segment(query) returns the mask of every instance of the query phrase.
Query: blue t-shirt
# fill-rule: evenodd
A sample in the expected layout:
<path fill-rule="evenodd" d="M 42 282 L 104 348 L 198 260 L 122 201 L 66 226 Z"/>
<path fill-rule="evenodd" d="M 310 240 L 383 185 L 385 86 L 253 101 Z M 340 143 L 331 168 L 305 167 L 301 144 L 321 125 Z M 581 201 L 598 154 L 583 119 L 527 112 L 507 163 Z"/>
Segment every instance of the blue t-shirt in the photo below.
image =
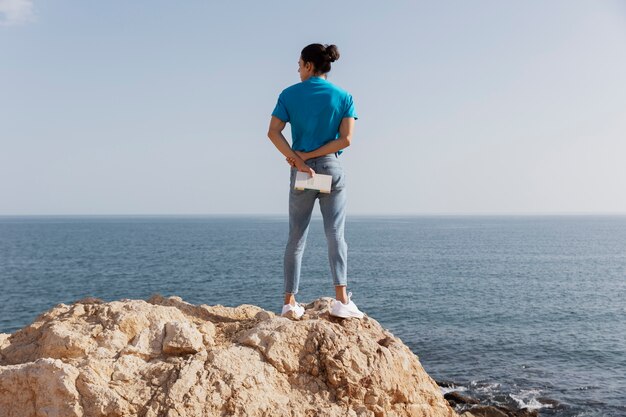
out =
<path fill-rule="evenodd" d="M 355 109 L 352 96 L 346 91 L 321 77 L 313 76 L 306 80 L 286 88 L 280 94 L 272 115 L 291 124 L 292 144 L 292 149 L 297 151 L 310 152 L 339 137 L 339 127 L 343 118 L 350 117 L 358 119 Z"/>

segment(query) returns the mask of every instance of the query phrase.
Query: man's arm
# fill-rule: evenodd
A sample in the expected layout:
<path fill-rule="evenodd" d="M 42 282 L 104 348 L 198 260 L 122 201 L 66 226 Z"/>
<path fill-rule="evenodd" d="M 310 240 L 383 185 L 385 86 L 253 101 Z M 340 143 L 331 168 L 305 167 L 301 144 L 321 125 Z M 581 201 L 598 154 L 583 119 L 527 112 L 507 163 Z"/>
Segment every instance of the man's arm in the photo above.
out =
<path fill-rule="evenodd" d="M 278 150 L 286 157 L 288 161 L 293 161 L 293 165 L 300 171 L 307 172 L 311 175 L 314 175 L 314 171 L 304 163 L 304 161 L 291 147 L 282 133 L 287 123 L 272 115 L 270 122 L 269 130 L 267 135 Z"/>
<path fill-rule="evenodd" d="M 355 123 L 355 119 L 352 117 L 347 117 L 342 119 L 339 129 L 340 137 L 327 143 L 324 145 L 310 152 L 296 152 L 299 157 L 305 160 L 333 153 L 350 146 Z"/>

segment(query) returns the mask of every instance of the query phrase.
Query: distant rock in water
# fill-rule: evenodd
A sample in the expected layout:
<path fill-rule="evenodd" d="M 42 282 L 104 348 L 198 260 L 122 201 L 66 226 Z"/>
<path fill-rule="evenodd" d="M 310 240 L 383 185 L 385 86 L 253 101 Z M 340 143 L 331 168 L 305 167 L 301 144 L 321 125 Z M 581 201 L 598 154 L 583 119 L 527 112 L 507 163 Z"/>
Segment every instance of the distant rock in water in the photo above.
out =
<path fill-rule="evenodd" d="M 362 319 L 341 319 L 328 315 L 331 298 L 324 297 L 309 303 L 301 320 L 293 321 L 252 305 L 233 307 L 188 304 L 180 298 L 155 295 L 146 301 L 125 299 L 106 303 L 94 298 L 81 300 L 71 305 L 61 304 L 42 314 L 30 325 L 12 334 L 0 334 L 0 416 L 47 416 L 51 417 L 98 416 L 192 417 L 201 416 L 330 416 L 379 417 L 386 416 L 453 417 L 458 416 L 448 404 L 436 383 L 424 370 L 415 354 L 396 337 L 367 315 Z"/>

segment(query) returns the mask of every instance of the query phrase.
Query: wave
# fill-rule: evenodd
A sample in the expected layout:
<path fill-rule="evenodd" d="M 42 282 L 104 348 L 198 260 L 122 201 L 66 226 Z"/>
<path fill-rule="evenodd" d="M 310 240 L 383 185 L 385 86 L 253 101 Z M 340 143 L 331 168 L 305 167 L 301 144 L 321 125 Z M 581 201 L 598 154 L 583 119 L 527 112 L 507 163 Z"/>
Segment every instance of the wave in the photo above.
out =
<path fill-rule="evenodd" d="M 541 393 L 540 391 L 535 389 L 525 390 L 520 391 L 517 395 L 509 393 L 509 397 L 515 401 L 519 409 L 537 410 L 544 408 L 553 408 L 553 404 L 549 403 L 541 403 L 538 399 Z"/>

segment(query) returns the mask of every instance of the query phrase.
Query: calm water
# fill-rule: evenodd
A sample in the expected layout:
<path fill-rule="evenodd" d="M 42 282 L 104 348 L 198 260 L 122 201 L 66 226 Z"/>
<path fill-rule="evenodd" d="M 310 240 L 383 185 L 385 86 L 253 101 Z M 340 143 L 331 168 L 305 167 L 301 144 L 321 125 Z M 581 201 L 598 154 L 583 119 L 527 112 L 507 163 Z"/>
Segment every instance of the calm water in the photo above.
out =
<path fill-rule="evenodd" d="M 458 390 L 497 403 L 538 408 L 541 416 L 626 416 L 626 217 L 611 216 L 473 217 L 348 218 L 345 235 L 349 246 L 349 288 L 357 305 L 404 341 L 417 354 L 426 370 L 436 379 L 455 382 Z M 282 255 L 288 226 L 285 217 L 230 218 L 226 217 L 0 217 L 0 332 L 12 332 L 32 322 L 38 314 L 61 302 L 69 303 L 89 295 L 108 300 L 131 298 L 147 299 L 151 294 L 178 295 L 189 302 L 234 306 L 248 302 L 279 313 L 282 305 Z M 321 296 L 334 296 L 321 220 L 313 219 L 305 253 L 298 302 L 308 302 Z"/>

